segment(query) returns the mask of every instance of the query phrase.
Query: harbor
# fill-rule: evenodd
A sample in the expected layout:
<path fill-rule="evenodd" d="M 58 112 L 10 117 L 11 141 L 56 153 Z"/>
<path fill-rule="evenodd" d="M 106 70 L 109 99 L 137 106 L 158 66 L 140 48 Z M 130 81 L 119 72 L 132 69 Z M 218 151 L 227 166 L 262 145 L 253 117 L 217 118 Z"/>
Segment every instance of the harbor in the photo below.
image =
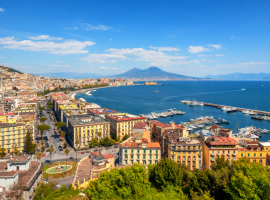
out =
<path fill-rule="evenodd" d="M 194 101 L 184 100 L 180 102 L 188 105 L 191 106 L 206 106 L 215 107 L 222 110 L 223 111 L 229 113 L 237 112 L 241 112 L 246 115 L 251 115 L 251 118 L 257 120 L 266 120 L 270 122 L 270 112 L 257 110 L 252 109 L 248 109 L 244 108 L 230 106 L 217 104 L 202 102 Z"/>
<path fill-rule="evenodd" d="M 182 115 L 186 113 L 184 112 L 175 110 L 177 109 L 175 108 L 171 109 L 168 109 L 165 111 L 161 113 L 158 113 L 152 112 L 149 114 L 148 115 L 142 114 L 139 116 L 145 117 L 150 120 L 155 120 L 161 117 L 161 118 L 165 118 L 169 116 L 178 115 Z"/>

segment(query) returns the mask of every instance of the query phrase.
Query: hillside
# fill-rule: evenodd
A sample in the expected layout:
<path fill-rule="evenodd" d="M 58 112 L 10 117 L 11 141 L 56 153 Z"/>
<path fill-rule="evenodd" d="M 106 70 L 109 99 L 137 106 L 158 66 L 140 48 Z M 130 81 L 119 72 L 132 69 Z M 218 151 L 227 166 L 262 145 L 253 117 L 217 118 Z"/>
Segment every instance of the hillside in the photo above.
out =
<path fill-rule="evenodd" d="M 220 75 L 207 75 L 201 78 L 221 79 L 224 80 L 239 80 L 243 81 L 244 80 L 253 80 L 270 81 L 270 73 L 261 73 L 257 74 L 253 73 L 230 73 L 232 74 Z"/>
<path fill-rule="evenodd" d="M 8 72 L 16 72 L 20 74 L 24 74 L 23 73 L 19 71 L 12 68 L 0 65 L 0 68 L 3 69 L 8 68 Z"/>
<path fill-rule="evenodd" d="M 60 72 L 58 73 L 51 73 L 35 74 L 38 75 L 42 75 L 44 77 L 48 77 L 46 76 L 57 78 L 67 78 L 65 79 L 72 78 L 76 79 L 83 78 L 100 78 L 104 76 L 92 73 L 85 73 L 81 74 L 72 72 Z"/>
<path fill-rule="evenodd" d="M 114 76 L 116 78 L 136 79 L 153 79 L 151 80 L 157 79 L 155 80 L 164 79 L 172 79 L 170 80 L 177 79 L 199 79 L 201 78 L 197 78 L 189 77 L 177 74 L 167 72 L 160 69 L 156 67 L 151 67 L 149 68 L 144 70 L 142 69 L 134 68 L 124 73 Z"/>

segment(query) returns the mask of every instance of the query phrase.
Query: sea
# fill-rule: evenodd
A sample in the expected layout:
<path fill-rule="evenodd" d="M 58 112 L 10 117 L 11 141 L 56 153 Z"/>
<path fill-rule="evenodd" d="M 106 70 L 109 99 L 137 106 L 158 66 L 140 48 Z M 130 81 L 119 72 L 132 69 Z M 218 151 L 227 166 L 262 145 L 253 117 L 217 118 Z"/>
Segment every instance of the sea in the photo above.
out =
<path fill-rule="evenodd" d="M 264 129 L 270 130 L 270 123 L 264 120 L 263 121 L 251 119 L 251 116 L 242 114 L 241 112 L 231 113 L 227 113 L 214 107 L 204 106 L 191 106 L 181 103 L 182 100 L 194 100 L 202 102 L 211 103 L 244 108 L 253 109 L 270 112 L 270 82 L 256 81 L 161 81 L 156 83 L 163 84 L 161 85 L 142 85 L 126 86 L 102 88 L 91 92 L 92 96 L 89 96 L 83 93 L 76 94 L 76 98 L 83 98 L 88 102 L 92 102 L 96 103 L 102 107 L 137 115 L 144 114 L 148 114 L 152 112 L 160 113 L 165 111 L 168 109 L 173 108 L 186 113 L 183 115 L 168 116 L 167 118 L 159 118 L 158 120 L 165 123 L 169 123 L 172 121 L 178 124 L 182 122 L 187 122 L 191 119 L 194 119 L 201 116 L 212 116 L 215 118 L 222 118 L 230 121 L 230 125 L 222 125 L 227 128 L 231 128 L 235 133 L 239 128 L 243 128 L 247 126 L 253 126 Z M 270 134 L 263 134 L 260 140 L 262 141 L 266 141 L 270 140 Z M 155 89 L 159 91 L 159 93 L 155 93 Z M 142 84 L 144 82 L 137 82 L 138 84 Z M 247 90 L 240 90 L 244 88 Z"/>

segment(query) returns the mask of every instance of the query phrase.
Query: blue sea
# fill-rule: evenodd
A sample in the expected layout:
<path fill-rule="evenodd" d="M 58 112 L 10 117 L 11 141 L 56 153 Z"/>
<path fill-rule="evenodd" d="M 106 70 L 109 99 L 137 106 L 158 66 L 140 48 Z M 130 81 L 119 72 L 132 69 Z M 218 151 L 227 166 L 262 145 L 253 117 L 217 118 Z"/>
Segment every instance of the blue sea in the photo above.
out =
<path fill-rule="evenodd" d="M 157 119 L 160 121 L 168 123 L 172 121 L 176 123 L 185 122 L 200 116 L 212 116 L 215 118 L 223 118 L 231 122 L 224 127 L 231 128 L 236 131 L 238 127 L 241 128 L 248 126 L 253 126 L 270 130 L 270 123 L 267 121 L 262 121 L 251 119 L 251 116 L 242 114 L 241 112 L 233 113 L 227 113 L 214 107 L 202 106 L 189 106 L 180 102 L 182 100 L 194 100 L 202 102 L 212 103 L 237 107 L 261 110 L 264 111 L 270 111 L 270 82 L 248 81 L 159 81 L 163 85 L 155 86 L 147 86 L 141 85 L 114 87 L 97 89 L 96 91 L 91 92 L 92 96 L 89 96 L 85 94 L 77 94 L 75 98 L 83 98 L 89 102 L 93 102 L 98 104 L 103 107 L 112 109 L 137 115 L 144 114 L 148 114 L 152 112 L 160 113 L 170 108 L 175 108 L 186 113 L 183 115 L 177 115 Z M 266 141 L 270 139 L 270 134 L 263 134 L 260 140 L 262 141 Z M 157 88 L 160 92 L 158 93 L 154 92 Z M 240 90 L 244 88 L 247 90 Z"/>

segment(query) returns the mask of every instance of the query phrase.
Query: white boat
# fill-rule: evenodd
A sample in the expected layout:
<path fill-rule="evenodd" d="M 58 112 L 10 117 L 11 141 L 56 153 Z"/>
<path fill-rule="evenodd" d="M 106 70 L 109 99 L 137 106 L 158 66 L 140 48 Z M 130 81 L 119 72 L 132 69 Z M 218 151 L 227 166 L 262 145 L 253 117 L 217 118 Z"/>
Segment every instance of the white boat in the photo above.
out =
<path fill-rule="evenodd" d="M 249 115 L 250 113 L 250 111 L 248 110 L 243 110 L 242 113 L 245 114 Z"/>
<path fill-rule="evenodd" d="M 165 114 L 161 114 L 160 117 L 165 118 L 168 116 Z"/>
<path fill-rule="evenodd" d="M 193 101 L 188 105 L 192 106 L 196 106 L 201 105 L 196 101 L 195 100 Z"/>
<path fill-rule="evenodd" d="M 243 91 L 247 89 L 243 88 L 240 90 L 244 90 Z"/>

